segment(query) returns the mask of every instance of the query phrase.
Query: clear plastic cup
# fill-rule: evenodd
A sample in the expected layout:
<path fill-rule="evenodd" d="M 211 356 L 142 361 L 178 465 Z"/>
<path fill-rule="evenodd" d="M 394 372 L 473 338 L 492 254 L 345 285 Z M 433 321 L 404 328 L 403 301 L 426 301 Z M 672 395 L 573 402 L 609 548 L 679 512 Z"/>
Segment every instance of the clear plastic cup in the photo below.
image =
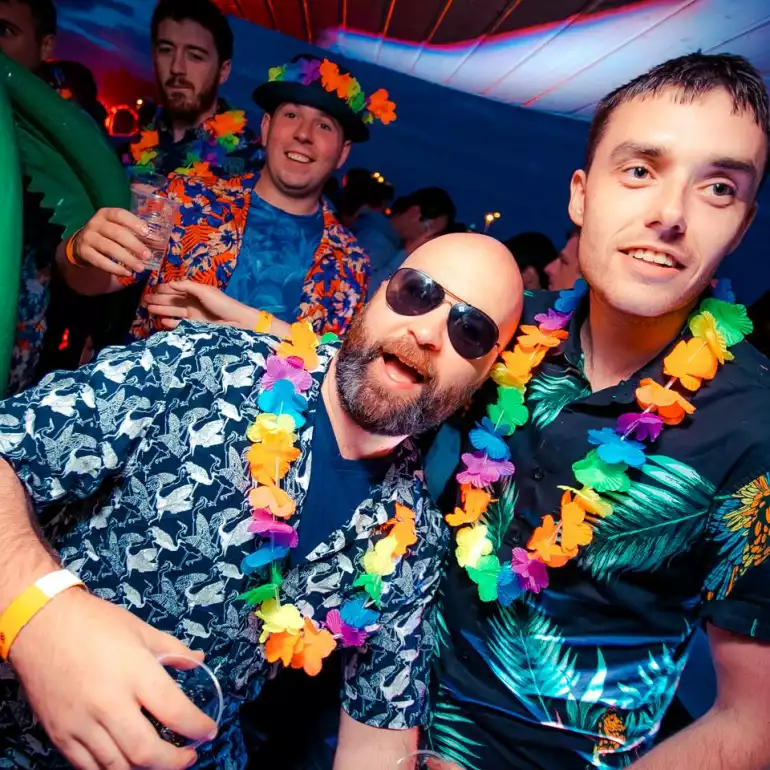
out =
<path fill-rule="evenodd" d="M 142 240 L 151 252 L 150 258 L 144 260 L 148 268 L 152 270 L 159 270 L 167 251 L 172 230 L 174 226 L 179 208 L 179 204 L 157 193 L 157 188 L 136 180 L 131 185 L 131 211 L 148 226 L 149 232 L 146 236 L 142 236 Z"/>
<path fill-rule="evenodd" d="M 214 721 L 219 727 L 224 707 L 223 695 L 220 684 L 211 669 L 203 663 L 193 658 L 177 654 L 161 655 L 157 659 L 191 702 Z M 165 726 L 145 710 L 145 716 L 151 722 L 162 739 L 178 747 L 188 747 L 195 748 L 208 741 L 195 741 L 180 734 Z"/>

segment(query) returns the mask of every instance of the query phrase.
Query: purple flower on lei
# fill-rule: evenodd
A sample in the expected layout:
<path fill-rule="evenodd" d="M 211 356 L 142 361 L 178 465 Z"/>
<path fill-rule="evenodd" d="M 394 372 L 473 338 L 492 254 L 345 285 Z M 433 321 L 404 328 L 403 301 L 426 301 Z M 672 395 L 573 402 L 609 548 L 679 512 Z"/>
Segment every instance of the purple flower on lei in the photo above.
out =
<path fill-rule="evenodd" d="M 304 393 L 312 386 L 312 376 L 305 370 L 302 358 L 291 356 L 286 359 L 273 355 L 267 359 L 265 367 L 266 371 L 261 380 L 262 387 L 266 390 L 271 390 L 279 380 L 289 380 L 294 386 L 297 393 Z"/>
<path fill-rule="evenodd" d="M 462 460 L 466 466 L 464 470 L 457 474 L 457 481 L 462 484 L 469 483 L 478 488 L 482 488 L 490 484 L 498 482 L 502 478 L 514 474 L 514 465 L 508 460 L 494 460 L 490 458 L 483 452 L 475 452 L 462 454 Z"/>
<path fill-rule="evenodd" d="M 562 330 L 566 328 L 571 318 L 572 313 L 564 313 L 549 307 L 548 312 L 536 315 L 534 319 L 543 329 L 549 331 Z"/>
<path fill-rule="evenodd" d="M 654 441 L 658 438 L 662 430 L 663 424 L 662 418 L 656 414 L 650 413 L 625 413 L 619 417 L 616 425 L 615 432 L 622 436 L 633 436 L 636 440 L 641 441 L 649 440 Z"/>
<path fill-rule="evenodd" d="M 548 587 L 549 583 L 548 572 L 545 564 L 536 559 L 532 559 L 527 551 L 522 548 L 514 548 L 512 554 L 511 569 L 518 576 L 519 582 L 523 590 L 529 590 L 535 593 L 539 593 L 543 589 Z"/>

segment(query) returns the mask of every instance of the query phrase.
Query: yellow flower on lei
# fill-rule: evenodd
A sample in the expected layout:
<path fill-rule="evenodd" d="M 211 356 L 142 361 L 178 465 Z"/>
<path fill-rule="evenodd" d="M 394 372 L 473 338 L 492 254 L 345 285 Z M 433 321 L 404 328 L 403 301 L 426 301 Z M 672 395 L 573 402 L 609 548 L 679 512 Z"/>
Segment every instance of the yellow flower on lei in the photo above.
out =
<path fill-rule="evenodd" d="M 398 539 L 391 535 L 379 541 L 376 545 L 373 550 L 368 551 L 364 556 L 362 562 L 365 572 L 370 575 L 387 576 L 394 572 L 396 565 L 394 558 L 393 558 L 398 547 Z"/>
<path fill-rule="evenodd" d="M 473 527 L 466 527 L 458 531 L 456 538 L 457 543 L 456 554 L 458 564 L 463 568 L 467 567 L 476 568 L 481 558 L 492 553 L 493 545 L 487 536 L 487 525 L 478 525 Z"/>
<path fill-rule="evenodd" d="M 297 634 L 304 628 L 304 619 L 294 604 L 281 604 L 275 599 L 270 599 L 261 604 L 255 615 L 263 621 L 263 627 L 259 642 L 264 643 L 272 633 L 280 633 L 285 632 Z"/>
<path fill-rule="evenodd" d="M 289 339 L 281 343 L 277 350 L 277 355 L 284 358 L 294 356 L 303 360 L 305 368 L 309 371 L 315 370 L 320 363 L 316 351 L 319 341 L 310 323 L 305 321 L 292 324 Z"/>
<path fill-rule="evenodd" d="M 260 443 L 265 441 L 272 437 L 282 435 L 291 437 L 292 444 L 298 438 L 293 434 L 296 427 L 295 421 L 292 416 L 288 414 L 277 415 L 272 413 L 262 413 L 257 416 L 255 422 L 247 429 L 247 437 L 251 442 Z"/>
<path fill-rule="evenodd" d="M 720 364 L 724 364 L 724 362 L 733 360 L 734 356 L 727 348 L 726 342 L 722 334 L 719 332 L 716 320 L 712 313 L 707 311 L 703 311 L 693 316 L 690 320 L 689 325 L 690 330 L 694 337 L 699 338 L 705 341 L 713 355 L 716 357 Z"/>

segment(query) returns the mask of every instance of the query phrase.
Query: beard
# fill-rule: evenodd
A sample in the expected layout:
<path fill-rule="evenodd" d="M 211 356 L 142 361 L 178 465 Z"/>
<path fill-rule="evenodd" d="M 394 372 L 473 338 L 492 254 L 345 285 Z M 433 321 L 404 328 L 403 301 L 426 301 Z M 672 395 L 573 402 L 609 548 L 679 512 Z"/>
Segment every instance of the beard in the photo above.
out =
<path fill-rule="evenodd" d="M 344 338 L 336 359 L 336 387 L 343 407 L 350 418 L 360 427 L 372 434 L 391 437 L 419 435 L 435 428 L 466 403 L 477 388 L 470 384 L 439 387 L 433 358 L 431 354 L 404 337 L 370 343 L 367 336 L 364 311 L 355 318 Z M 422 383 L 418 394 L 410 398 L 401 397 L 375 381 L 371 372 L 371 365 L 382 356 L 394 356 L 420 374 Z"/>
<path fill-rule="evenodd" d="M 216 78 L 205 88 L 201 92 L 196 92 L 193 85 L 182 77 L 171 77 L 164 84 L 158 83 L 158 89 L 161 94 L 164 110 L 168 119 L 172 121 L 180 121 L 193 123 L 203 114 L 211 110 L 217 99 L 218 89 Z M 171 88 L 186 88 L 186 91 L 169 94 Z"/>

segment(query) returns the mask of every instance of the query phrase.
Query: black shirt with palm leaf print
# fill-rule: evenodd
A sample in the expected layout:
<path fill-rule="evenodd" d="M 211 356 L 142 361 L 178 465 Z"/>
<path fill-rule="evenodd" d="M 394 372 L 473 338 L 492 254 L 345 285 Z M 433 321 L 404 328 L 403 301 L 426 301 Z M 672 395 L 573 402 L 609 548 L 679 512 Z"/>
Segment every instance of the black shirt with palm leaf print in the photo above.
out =
<path fill-rule="evenodd" d="M 696 629 L 707 622 L 740 635 L 770 640 L 770 362 L 743 341 L 731 349 L 736 359 L 721 366 L 715 378 L 687 397 L 697 409 L 681 426 L 667 428 L 648 450 L 644 468 L 629 471 L 632 482 L 629 492 L 608 494 L 615 512 L 595 524 L 593 541 L 564 567 L 549 570 L 550 586 L 538 595 L 528 593 L 508 607 L 478 601 L 476 587 L 451 556 L 443 593 L 443 629 L 437 679 L 439 684 L 427 746 L 466 770 L 561 770 L 626 767 L 652 747 L 662 718 L 674 696 Z M 635 410 L 635 390 L 645 376 L 662 382 L 663 360 L 674 344 L 627 381 L 593 394 L 583 372 L 579 330 L 587 312 L 587 298 L 572 318 L 567 342 L 541 364 L 527 390 L 530 421 L 508 440 L 516 472 L 509 484 L 497 484 L 487 518 L 501 563 L 509 562 L 513 547 L 524 547 L 545 514 L 558 512 L 562 485 L 574 486 L 572 464 L 586 455 L 588 429 L 614 428 L 619 415 Z M 540 293 L 526 297 L 523 324 L 555 304 L 556 293 Z M 478 405 L 484 410 L 491 393 L 485 390 Z"/>

